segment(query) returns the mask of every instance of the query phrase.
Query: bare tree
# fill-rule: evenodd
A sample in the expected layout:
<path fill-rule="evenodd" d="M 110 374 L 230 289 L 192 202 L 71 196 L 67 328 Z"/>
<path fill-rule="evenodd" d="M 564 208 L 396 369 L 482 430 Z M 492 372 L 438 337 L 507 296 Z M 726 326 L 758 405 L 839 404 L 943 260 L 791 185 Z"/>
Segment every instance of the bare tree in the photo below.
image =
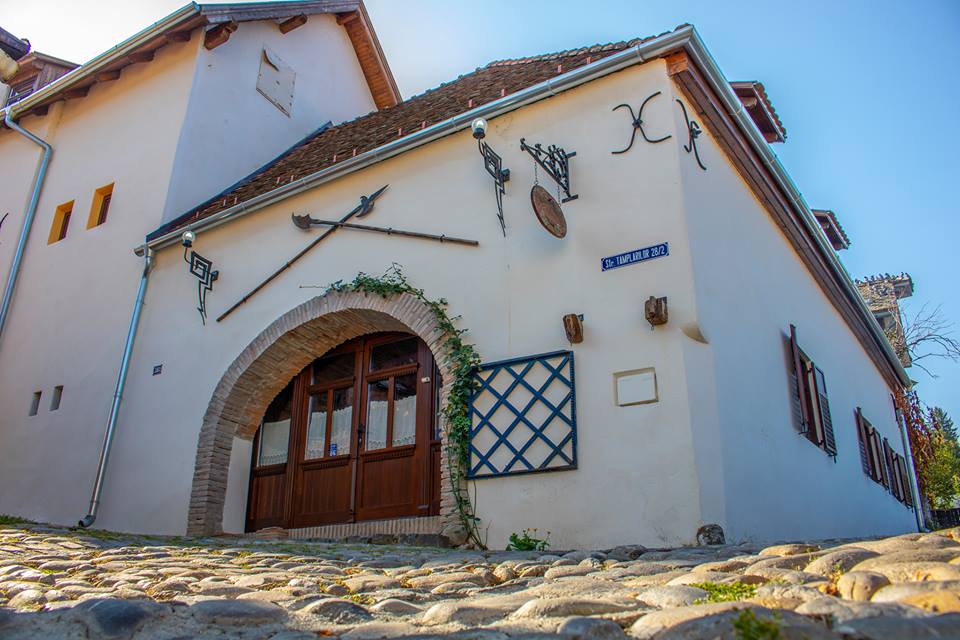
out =
<path fill-rule="evenodd" d="M 942 312 L 942 304 L 932 307 L 926 303 L 915 313 L 907 313 L 906 309 L 902 309 L 903 319 L 903 337 L 898 336 L 890 341 L 895 344 L 901 340 L 911 359 L 912 363 L 934 378 L 939 377 L 926 366 L 934 359 L 944 359 L 960 363 L 960 340 L 954 336 L 954 323 L 945 318 Z"/>

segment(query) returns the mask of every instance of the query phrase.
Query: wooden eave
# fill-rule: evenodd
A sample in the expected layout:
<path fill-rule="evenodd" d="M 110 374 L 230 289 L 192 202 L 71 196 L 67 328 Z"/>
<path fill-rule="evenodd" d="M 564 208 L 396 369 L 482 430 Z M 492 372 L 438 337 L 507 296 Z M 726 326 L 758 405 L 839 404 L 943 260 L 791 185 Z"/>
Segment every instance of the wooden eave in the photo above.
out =
<path fill-rule="evenodd" d="M 344 27 L 356 53 L 362 71 L 369 87 L 376 106 L 380 110 L 395 106 L 401 102 L 402 98 L 370 20 L 361 2 L 356 10 L 337 14 L 337 22 Z"/>
<path fill-rule="evenodd" d="M 776 179 L 723 106 L 722 102 L 704 75 L 684 50 L 666 56 L 668 73 L 692 105 L 701 122 L 709 131 L 744 180 L 764 206 L 816 280 L 821 289 L 840 313 L 891 388 L 897 389 L 903 386 L 896 372 L 878 343 L 856 301 L 852 300 L 833 267 L 808 227 L 802 223 L 791 204 L 789 197 L 779 186 Z"/>

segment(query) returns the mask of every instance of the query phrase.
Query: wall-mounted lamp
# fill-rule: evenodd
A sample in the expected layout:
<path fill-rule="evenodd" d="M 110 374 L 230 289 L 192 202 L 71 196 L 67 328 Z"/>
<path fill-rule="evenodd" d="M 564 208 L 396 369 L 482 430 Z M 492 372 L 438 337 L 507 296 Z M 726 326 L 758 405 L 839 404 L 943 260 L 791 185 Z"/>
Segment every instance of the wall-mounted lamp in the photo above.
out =
<path fill-rule="evenodd" d="M 504 237 L 506 235 L 502 201 L 505 193 L 505 182 L 509 180 L 510 170 L 502 168 L 502 159 L 484 140 L 487 128 L 487 122 L 481 118 L 477 118 L 471 125 L 473 136 L 478 142 L 478 147 L 483 158 L 486 171 L 494 179 L 495 187 L 495 193 L 498 209 L 498 217 Z"/>
<path fill-rule="evenodd" d="M 667 324 L 668 318 L 667 297 L 662 297 L 650 296 L 645 303 L 645 318 L 650 324 L 652 329 L 657 325 Z"/>
<path fill-rule="evenodd" d="M 212 261 L 201 256 L 195 251 L 188 251 L 196 239 L 196 234 L 188 230 L 181 235 L 181 242 L 184 247 L 184 260 L 189 266 L 189 272 L 198 279 L 198 299 L 199 303 L 197 309 L 201 316 L 202 322 L 205 326 L 206 313 L 205 304 L 205 297 L 207 292 L 212 290 L 213 283 L 218 280 L 219 272 L 212 269 Z"/>
<path fill-rule="evenodd" d="M 567 339 L 572 344 L 580 344 L 583 340 L 583 314 L 568 314 L 563 316 L 563 323 Z"/>

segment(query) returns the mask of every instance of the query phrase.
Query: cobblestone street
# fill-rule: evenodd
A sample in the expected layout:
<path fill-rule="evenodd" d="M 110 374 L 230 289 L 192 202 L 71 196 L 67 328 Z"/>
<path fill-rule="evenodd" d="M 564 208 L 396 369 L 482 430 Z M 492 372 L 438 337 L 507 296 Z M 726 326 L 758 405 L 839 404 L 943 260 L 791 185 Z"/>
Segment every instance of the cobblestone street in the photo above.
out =
<path fill-rule="evenodd" d="M 488 639 L 553 637 L 582 638 L 847 638 L 884 639 L 960 638 L 960 529 L 877 540 L 767 546 L 729 545 L 660 550 L 631 546 L 592 552 L 483 552 L 391 545 L 300 543 L 227 537 L 208 539 L 153 538 L 68 530 L 27 524 L 0 527 L 0 638 L 264 638 L 292 640 L 332 636 L 357 639 L 408 636 Z"/>

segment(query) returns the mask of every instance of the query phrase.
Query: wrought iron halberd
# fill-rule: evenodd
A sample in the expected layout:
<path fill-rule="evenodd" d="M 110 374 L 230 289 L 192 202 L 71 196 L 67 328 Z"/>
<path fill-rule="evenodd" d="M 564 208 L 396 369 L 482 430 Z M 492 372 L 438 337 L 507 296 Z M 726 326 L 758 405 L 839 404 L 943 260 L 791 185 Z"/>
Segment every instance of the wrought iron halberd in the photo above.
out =
<path fill-rule="evenodd" d="M 644 130 L 643 111 L 647 104 L 654 98 L 660 95 L 662 91 L 657 91 L 646 98 L 642 103 L 636 115 L 629 104 L 625 103 L 618 105 L 611 110 L 615 111 L 621 108 L 627 108 L 630 114 L 633 128 L 629 144 L 624 149 L 617 151 L 612 151 L 611 154 L 621 154 L 630 150 L 634 143 L 638 130 L 645 141 L 652 144 L 663 142 L 671 138 L 671 134 L 655 139 L 651 139 Z"/>
<path fill-rule="evenodd" d="M 504 237 L 506 236 L 505 223 L 503 209 L 503 196 L 505 193 L 505 182 L 509 180 L 510 174 L 509 169 L 502 168 L 502 158 L 484 141 L 478 139 L 478 146 L 481 154 L 484 160 L 484 166 L 489 175 L 494 179 L 495 189 L 495 194 L 498 210 L 498 217 Z"/>
<path fill-rule="evenodd" d="M 567 152 L 561 147 L 551 144 L 545 150 L 539 142 L 531 146 L 526 144 L 525 139 L 521 138 L 520 144 L 522 150 L 528 152 L 538 165 L 544 169 L 557 183 L 567 196 L 560 201 L 564 203 L 579 198 L 577 194 L 571 194 L 569 167 L 569 158 L 576 157 L 576 152 Z"/>
<path fill-rule="evenodd" d="M 184 259 L 189 266 L 190 273 L 198 279 L 198 309 L 204 326 L 207 314 L 205 303 L 206 293 L 212 290 L 213 283 L 217 281 L 219 276 L 219 272 L 212 269 L 212 261 L 201 256 L 196 251 L 190 250 L 188 255 L 189 247 L 185 247 L 184 254 Z"/>
<path fill-rule="evenodd" d="M 708 170 L 700 158 L 696 143 L 697 138 L 701 135 L 702 130 L 699 124 L 694 120 L 690 119 L 684 104 L 681 100 L 676 99 L 683 113 L 684 118 L 687 124 L 688 138 L 688 143 L 682 146 L 688 154 L 692 152 L 695 156 L 697 163 L 703 171 Z"/>

